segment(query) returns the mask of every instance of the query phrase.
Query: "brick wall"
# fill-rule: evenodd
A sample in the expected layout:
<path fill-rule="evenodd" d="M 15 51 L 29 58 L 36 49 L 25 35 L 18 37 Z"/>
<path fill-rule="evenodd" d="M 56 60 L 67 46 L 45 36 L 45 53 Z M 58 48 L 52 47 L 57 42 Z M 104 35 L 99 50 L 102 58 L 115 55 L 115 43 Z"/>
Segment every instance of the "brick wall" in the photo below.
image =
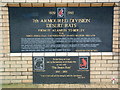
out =
<path fill-rule="evenodd" d="M 84 2 L 82 3 L 89 2 L 119 2 L 120 0 L 0 0 L 3 2 L 15 2 L 13 3 L 20 2 L 29 2 L 27 3 L 33 2 L 37 2 L 35 3 L 40 2 L 58 2 L 56 3 L 61 2 Z"/>
<path fill-rule="evenodd" d="M 117 5 L 114 9 L 114 13 L 113 40 L 113 52 L 95 52 L 97 53 L 91 52 L 69 52 L 57 53 L 59 52 L 53 53 L 15 53 L 10 53 L 9 32 L 9 24 L 8 9 L 7 5 L 12 6 L 18 6 L 21 4 L 21 6 L 29 6 L 27 7 L 33 6 L 37 6 L 35 7 L 41 6 L 39 7 L 43 6 L 43 3 L 29 3 L 32 2 L 43 2 L 42 0 L 2 0 L 2 3 L 0 3 L 0 62 L 2 63 L 2 67 L 0 69 L 0 81 L 1 79 L 3 83 L 32 83 L 32 56 L 91 56 L 90 66 L 90 75 L 91 83 L 111 83 L 111 78 L 113 77 L 117 78 L 117 83 L 118 81 L 118 70 L 119 69 L 118 66 L 118 61 L 120 58 L 120 28 L 119 24 L 120 18 L 119 20 L 120 14 L 120 10 L 119 3 L 114 3 Z M 61 6 L 78 6 L 83 5 L 81 6 L 98 5 L 102 5 L 98 3 L 91 3 L 93 4 L 87 3 L 89 4 L 78 3 L 56 3 L 44 3 L 44 6 L 52 6 L 54 7 L 56 5 L 63 7 Z M 60 2 L 73 2 L 72 0 L 65 0 L 61 1 Z M 74 2 L 85 2 L 84 0 L 74 0 Z M 44 0 L 44 2 L 48 2 L 52 2 L 52 0 Z M 91 0 L 91 2 L 94 2 L 99 1 L 101 0 Z M 112 5 L 108 3 L 109 4 L 101 4 L 103 5 Z M 28 3 L 20 3 L 21 2 L 30 2 Z M 113 0 L 109 0 L 111 3 L 111 1 L 115 1 Z M 59 0 L 57 0 L 58 2 L 59 2 Z M 104 0 L 107 1 L 109 1 L 108 0 Z M 8 2 L 8 3 L 6 3 L 4 2 Z M 9 2 L 13 2 L 11 3 L 9 3 Z M 18 2 L 20 2 L 19 3 L 15 3 Z M 55 0 L 53 1 L 55 2 Z M 119 0 L 116 0 L 117 1 Z"/>

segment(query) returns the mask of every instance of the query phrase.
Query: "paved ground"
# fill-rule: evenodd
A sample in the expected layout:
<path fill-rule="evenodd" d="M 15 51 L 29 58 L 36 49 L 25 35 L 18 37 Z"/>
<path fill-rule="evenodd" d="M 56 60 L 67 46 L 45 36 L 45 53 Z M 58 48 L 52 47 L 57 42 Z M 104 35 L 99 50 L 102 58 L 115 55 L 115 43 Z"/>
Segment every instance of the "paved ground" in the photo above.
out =
<path fill-rule="evenodd" d="M 4 85 L 6 84 L 2 85 L 2 88 L 118 88 L 118 85 L 116 84 L 112 85 L 114 84 L 11 84 L 7 85 L 9 84 Z"/>

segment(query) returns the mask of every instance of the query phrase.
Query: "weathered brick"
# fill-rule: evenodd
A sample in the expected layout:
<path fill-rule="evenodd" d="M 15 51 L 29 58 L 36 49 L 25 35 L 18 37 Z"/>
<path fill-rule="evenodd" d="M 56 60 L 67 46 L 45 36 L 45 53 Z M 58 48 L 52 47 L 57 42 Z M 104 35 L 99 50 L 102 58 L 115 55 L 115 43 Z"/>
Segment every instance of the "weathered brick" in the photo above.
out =
<path fill-rule="evenodd" d="M 8 19 L 2 19 L 2 21 L 0 22 L 7 23 L 10 21 Z M 7 30 L 9 30 L 8 28 Z"/>
<path fill-rule="evenodd" d="M 101 56 L 91 56 L 91 59 L 95 60 L 93 59 L 97 60 L 100 59 L 101 61 Z"/>
<path fill-rule="evenodd" d="M 35 7 L 43 7 L 43 3 L 32 3 L 32 6 Z"/>
<path fill-rule="evenodd" d="M 2 35 L 9 35 L 9 31 L 5 30 L 1 32 L 4 34 Z"/>
<path fill-rule="evenodd" d="M 5 42 L 4 41 L 3 46 L 7 46 L 11 44 L 9 42 Z"/>
<path fill-rule="evenodd" d="M 118 63 L 118 60 L 108 60 L 108 63 Z"/>
<path fill-rule="evenodd" d="M 111 72 L 113 71 L 101 71 L 101 74 L 108 74 L 108 75 L 113 73 Z"/>
<path fill-rule="evenodd" d="M 22 60 L 32 60 L 32 57 L 22 57 Z"/>
<path fill-rule="evenodd" d="M 5 64 L 16 64 L 16 61 L 5 61 Z"/>
<path fill-rule="evenodd" d="M 118 28 L 117 30 L 113 30 L 113 32 L 114 34 L 118 34 L 119 32 Z"/>
<path fill-rule="evenodd" d="M 113 45 L 113 48 L 118 48 L 118 45 Z"/>
<path fill-rule="evenodd" d="M 113 71 L 114 76 L 115 75 L 118 75 L 119 72 L 117 71 Z"/>
<path fill-rule="evenodd" d="M 118 68 L 113 67 L 111 68 L 107 68 L 107 70 L 118 70 Z"/>
<path fill-rule="evenodd" d="M 118 41 L 113 41 L 113 44 L 118 44 Z M 117 34 L 116 37 L 118 37 Z"/>
<path fill-rule="evenodd" d="M 22 80 L 22 83 L 32 83 L 34 81 L 30 80 Z"/>
<path fill-rule="evenodd" d="M 16 76 L 4 76 L 4 79 L 16 79 Z"/>
<path fill-rule="evenodd" d="M 101 57 L 103 58 L 101 59 L 113 59 L 113 56 L 111 55 L 106 55 Z"/>
<path fill-rule="evenodd" d="M 22 65 L 23 69 L 24 67 L 28 68 L 32 67 L 32 63 L 30 66 L 30 64 L 28 65 Z"/>
<path fill-rule="evenodd" d="M 114 18 L 119 18 L 119 15 L 114 15 Z"/>
<path fill-rule="evenodd" d="M 8 39 L 3 39 L 3 42 L 6 43 L 10 42 L 10 40 Z"/>
<path fill-rule="evenodd" d="M 100 67 L 101 68 L 96 68 L 96 70 L 104 70 L 102 71 L 106 70 L 106 68 Z"/>
<path fill-rule="evenodd" d="M 31 7 L 31 3 L 20 3 L 21 7 Z"/>
<path fill-rule="evenodd" d="M 113 49 L 113 52 L 119 52 L 119 50 L 117 49 Z"/>
<path fill-rule="evenodd" d="M 16 76 L 16 79 L 27 79 L 27 76 Z"/>
<path fill-rule="evenodd" d="M 17 61 L 17 64 L 27 64 L 27 61 Z"/>
<path fill-rule="evenodd" d="M 16 71 L 16 68 L 5 68 L 5 71 Z"/>
<path fill-rule="evenodd" d="M 3 57 L 5 55 L 2 53 L 0 53 L 0 57 Z"/>
<path fill-rule="evenodd" d="M 4 84 L 8 84 L 11 83 L 10 80 L 2 80 L 3 85 Z"/>
<path fill-rule="evenodd" d="M 33 76 L 28 76 L 27 78 L 29 79 L 33 79 Z"/>
<path fill-rule="evenodd" d="M 3 50 L 4 49 L 1 45 L 0 48 L 0 50 Z"/>
<path fill-rule="evenodd" d="M 100 79 L 92 79 L 90 80 L 93 84 L 93 82 L 99 83 L 100 81 Z"/>
<path fill-rule="evenodd" d="M 115 10 L 114 13 L 115 14 L 117 14 L 118 16 L 119 13 L 120 12 Z"/>
<path fill-rule="evenodd" d="M 8 11 L 1 11 L 0 14 L 4 16 L 4 15 L 8 15 Z"/>
<path fill-rule="evenodd" d="M 9 53 L 11 51 L 7 50 L 4 50 L 0 51 L 0 53 Z"/>
<path fill-rule="evenodd" d="M 9 27 L 9 23 L 2 23 L 3 28 L 5 26 Z"/>
<path fill-rule="evenodd" d="M 17 68 L 17 71 L 27 71 L 27 68 Z"/>
<path fill-rule="evenodd" d="M 2 24 L 4 23 L 0 23 L 0 26 L 4 25 Z M 1 17 L 0 16 L 0 18 L 1 18 Z"/>
<path fill-rule="evenodd" d="M 4 46 L 4 50 L 5 50 L 9 51 L 10 49 L 10 47 L 8 46 Z"/>
<path fill-rule="evenodd" d="M 30 72 L 33 71 L 32 68 L 28 68 L 29 73 Z"/>
<path fill-rule="evenodd" d="M 10 17 L 7 15 L 3 15 L 3 19 L 8 19 Z M 8 11 L 7 10 L 7 12 L 8 12 Z"/>
<path fill-rule="evenodd" d="M 23 81 L 21 80 L 11 80 L 11 83 L 21 83 Z"/>
<path fill-rule="evenodd" d="M 80 2 L 79 7 L 90 7 L 90 3 L 81 3 Z M 80 0 L 81 2 L 86 0 Z"/>
<path fill-rule="evenodd" d="M 96 75 L 95 78 L 107 78 L 107 75 Z"/>
<path fill-rule="evenodd" d="M 0 58 L 0 60 L 7 61 L 9 60 L 9 57 L 4 57 Z"/>
<path fill-rule="evenodd" d="M 112 81 L 109 79 L 101 79 L 101 82 L 107 82 L 108 83 Z"/>
<path fill-rule="evenodd" d="M 26 63 L 31 65 L 32 63 L 32 61 L 29 61 Z"/>
<path fill-rule="evenodd" d="M 118 76 L 116 75 L 107 75 L 107 78 L 112 79 L 113 77 L 118 78 Z"/>
<path fill-rule="evenodd" d="M 92 78 L 96 78 L 96 75 L 90 75 L 91 80 Z"/>
<path fill-rule="evenodd" d="M 100 71 L 93 71 L 92 70 L 91 75 L 94 74 L 100 74 Z"/>
<path fill-rule="evenodd" d="M 67 3 L 56 3 L 56 7 L 67 7 Z"/>
<path fill-rule="evenodd" d="M 0 72 L 0 75 L 7 76 L 5 75 L 10 75 L 10 72 Z"/>
<path fill-rule="evenodd" d="M 16 75 L 14 76 L 21 75 L 21 72 L 10 72 L 10 75 Z"/>
<path fill-rule="evenodd" d="M 119 25 L 119 23 L 118 22 L 114 22 L 113 25 Z"/>
<path fill-rule="evenodd" d="M 3 39 L 5 39 L 9 38 L 9 35 L 3 35 Z"/>
<path fill-rule="evenodd" d="M 21 68 L 21 65 L 15 64 L 14 65 L 10 65 L 12 66 L 10 67 Z"/>
<path fill-rule="evenodd" d="M 90 67 L 100 67 L 102 65 L 98 63 L 94 63 L 96 64 L 91 64 Z"/>
<path fill-rule="evenodd" d="M 6 68 L 10 68 L 10 64 L 4 64 L 0 67 Z"/>
<path fill-rule="evenodd" d="M 0 30 L 4 31 L 5 30 L 9 30 L 9 27 L 0 27 Z"/>
<path fill-rule="evenodd" d="M 10 60 L 13 60 L 11 61 L 16 60 L 14 61 L 19 60 L 17 61 L 21 60 L 21 57 L 10 57 Z"/>
<path fill-rule="evenodd" d="M 118 12 L 119 8 L 120 7 L 114 7 L 115 12 L 117 10 Z"/>
<path fill-rule="evenodd" d="M 114 56 L 113 59 L 119 59 L 119 56 Z"/>
<path fill-rule="evenodd" d="M 112 64 L 101 64 L 102 67 L 112 67 Z"/>
<path fill-rule="evenodd" d="M 112 63 L 113 67 L 119 67 L 120 65 L 120 64 L 113 64 Z"/>
<path fill-rule="evenodd" d="M 22 75 L 32 75 L 34 73 L 30 72 L 22 72 Z"/>
<path fill-rule="evenodd" d="M 95 64 L 96 62 L 96 60 L 91 60 L 90 62 L 91 64 Z"/>
<path fill-rule="evenodd" d="M 106 63 L 108 61 L 104 60 L 96 60 L 96 63 Z"/>
<path fill-rule="evenodd" d="M 120 26 L 113 26 L 113 29 L 117 29 L 118 31 L 119 27 Z M 118 20 L 118 19 L 117 18 L 117 20 Z"/>
<path fill-rule="evenodd" d="M 95 66 L 94 69 L 91 65 L 90 70 L 92 71 L 96 70 Z"/>

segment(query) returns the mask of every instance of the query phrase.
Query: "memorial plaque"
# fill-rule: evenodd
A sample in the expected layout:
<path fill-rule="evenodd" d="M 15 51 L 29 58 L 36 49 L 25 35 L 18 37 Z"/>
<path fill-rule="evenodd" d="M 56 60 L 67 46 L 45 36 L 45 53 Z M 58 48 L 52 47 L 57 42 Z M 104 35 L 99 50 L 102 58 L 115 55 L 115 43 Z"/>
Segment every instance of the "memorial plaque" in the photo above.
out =
<path fill-rule="evenodd" d="M 113 26 L 113 7 L 66 7 L 62 8 L 54 7 L 9 7 L 9 11 L 10 29 L 10 50 L 12 53 L 21 52 L 111 52 L 112 50 L 112 37 L 113 30 L 112 32 Z"/>
<path fill-rule="evenodd" d="M 90 57 L 88 56 L 79 56 L 81 57 L 76 56 L 72 57 L 68 56 L 62 57 L 44 57 L 37 56 L 33 57 L 33 83 L 36 84 L 60 84 L 65 83 L 69 84 L 80 83 L 90 83 Z"/>

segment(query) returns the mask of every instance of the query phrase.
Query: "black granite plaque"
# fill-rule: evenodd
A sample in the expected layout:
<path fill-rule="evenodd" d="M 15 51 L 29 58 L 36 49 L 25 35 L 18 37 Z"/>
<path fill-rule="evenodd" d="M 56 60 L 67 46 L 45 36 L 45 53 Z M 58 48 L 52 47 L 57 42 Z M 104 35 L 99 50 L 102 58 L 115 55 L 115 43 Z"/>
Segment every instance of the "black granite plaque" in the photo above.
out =
<path fill-rule="evenodd" d="M 90 83 L 90 57 L 86 56 L 82 56 L 78 57 L 79 56 L 72 57 L 68 56 L 62 57 L 40 57 L 35 56 L 34 58 L 33 56 L 33 83 L 36 84 L 59 84 L 66 83 L 70 84 L 79 83 Z"/>
<path fill-rule="evenodd" d="M 53 7 L 9 7 L 9 11 L 10 29 L 10 50 L 12 53 L 19 52 L 72 52 L 111 52 L 112 50 L 112 36 L 113 30 L 112 32 L 113 26 L 113 7 L 65 7 L 63 8 Z"/>

